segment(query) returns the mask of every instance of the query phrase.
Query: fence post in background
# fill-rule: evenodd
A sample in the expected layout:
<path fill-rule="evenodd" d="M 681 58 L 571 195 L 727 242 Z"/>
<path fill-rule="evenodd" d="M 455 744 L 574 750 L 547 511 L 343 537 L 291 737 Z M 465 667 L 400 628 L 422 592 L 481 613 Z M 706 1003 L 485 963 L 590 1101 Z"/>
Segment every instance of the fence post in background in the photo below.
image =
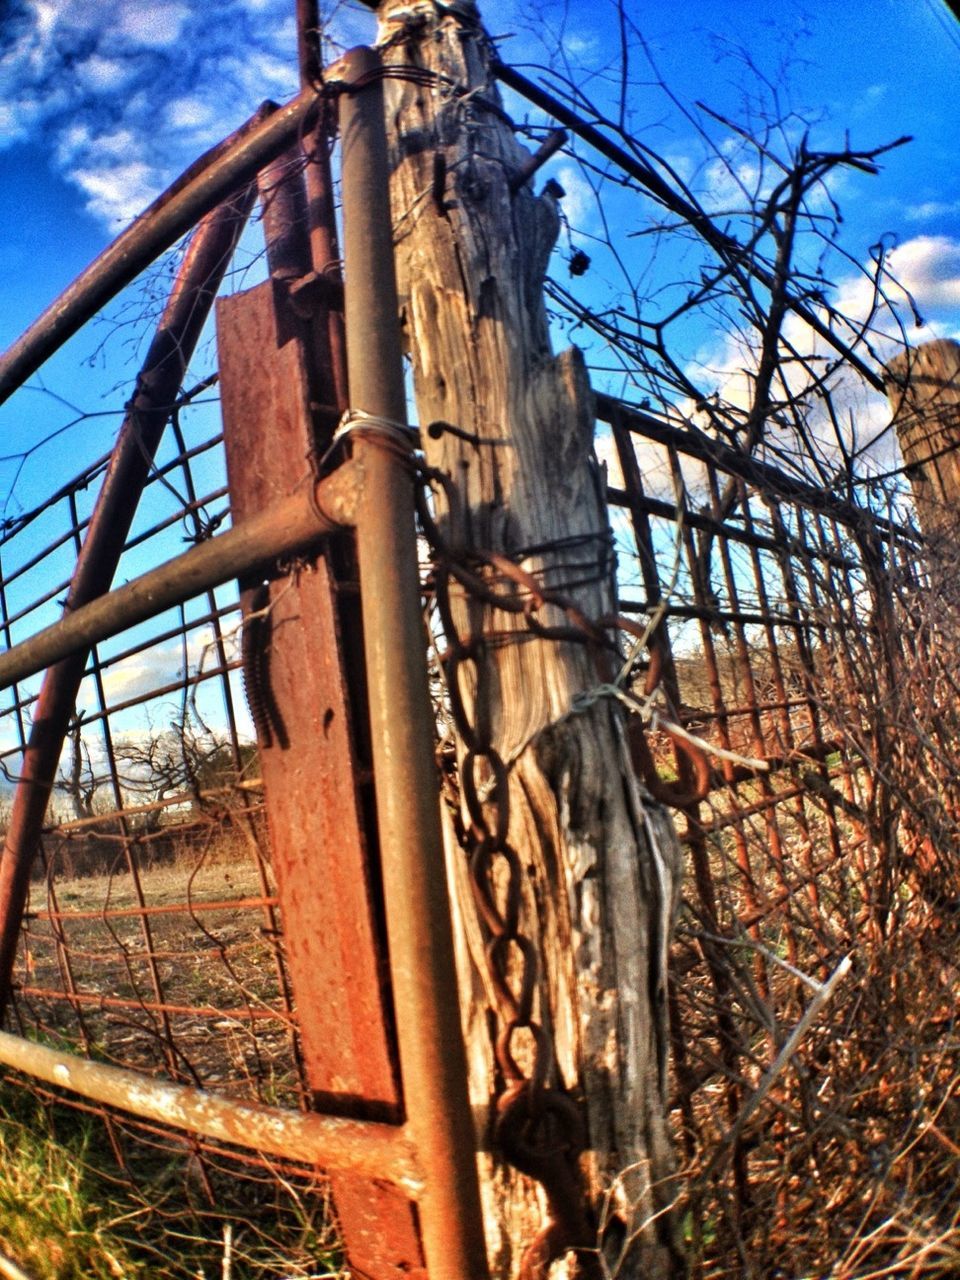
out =
<path fill-rule="evenodd" d="M 956 580 L 960 532 L 960 343 L 941 338 L 902 352 L 887 365 L 887 394 L 924 541 L 928 577 L 927 604 L 940 645 L 951 643 L 950 619 L 956 617 Z M 936 787 L 936 799 L 920 821 L 909 806 L 899 814 L 904 846 L 914 862 L 920 891 L 935 913 L 942 909 L 948 866 L 960 820 L 960 810 L 950 781 L 946 778 Z M 937 642 L 929 636 L 913 650 L 905 667 L 903 652 L 894 638 L 897 628 L 890 605 L 891 624 L 885 629 L 894 696 L 907 704 L 911 724 L 932 695 L 938 665 Z M 917 739 L 905 732 L 897 743 L 897 753 L 917 752 Z M 918 776 L 927 776 L 931 764 L 921 758 L 929 753 L 931 761 L 938 758 L 926 743 L 916 765 Z M 891 714 L 893 700 L 885 703 L 888 718 Z M 941 806 L 939 821 L 932 817 Z M 938 707 L 938 721 L 946 706 Z M 936 696 L 943 698 L 943 685 Z"/>
<path fill-rule="evenodd" d="M 887 365 L 887 393 L 907 474 L 910 480 L 921 528 L 928 538 L 956 527 L 960 519 L 960 344 L 952 340 L 938 339 L 904 351 Z"/>
<path fill-rule="evenodd" d="M 466 1057 L 461 1027 L 449 901 L 440 824 L 438 778 L 433 746 L 435 727 L 427 680 L 426 641 L 421 613 L 412 474 L 396 440 L 398 425 L 406 422 L 406 400 L 400 342 L 380 58 L 372 49 L 355 49 L 341 63 L 347 90 L 341 99 L 341 129 L 348 369 L 352 415 L 373 434 L 355 437 L 353 460 L 364 481 L 356 519 L 378 819 L 389 947 L 405 1105 L 425 1182 L 420 1208 L 424 1252 L 431 1280 L 485 1280 L 488 1274 L 477 1178 L 475 1138 L 467 1093 Z"/>
<path fill-rule="evenodd" d="M 65 614 L 109 591 L 153 460 L 188 364 L 255 197 L 252 185 L 201 220 L 182 262 L 170 296 L 136 384 L 78 559 L 65 605 Z M 33 716 L 33 724 L 23 760 L 0 865 L 0 1021 L 6 1009 L 29 878 L 64 741 L 89 653 L 85 648 L 55 665 L 45 676 Z"/>

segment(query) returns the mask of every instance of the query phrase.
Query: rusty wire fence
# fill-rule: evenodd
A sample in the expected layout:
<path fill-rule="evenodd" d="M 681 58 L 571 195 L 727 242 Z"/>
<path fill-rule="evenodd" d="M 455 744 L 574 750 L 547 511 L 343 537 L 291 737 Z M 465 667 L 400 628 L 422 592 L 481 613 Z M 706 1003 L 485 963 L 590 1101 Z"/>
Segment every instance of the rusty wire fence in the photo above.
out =
<path fill-rule="evenodd" d="M 255 741 L 241 683 L 241 618 L 237 586 L 212 589 L 95 646 L 87 663 L 33 868 L 19 945 L 8 1025 L 29 1040 L 233 1097 L 293 1109 L 303 1106 L 304 1090 L 274 877 L 271 870 Z M 72 1131 L 63 1104 L 96 1121 L 116 1161 L 115 1176 L 172 1242 L 164 1274 L 194 1274 L 197 1260 L 221 1258 L 221 1227 L 235 1220 L 246 1239 L 237 1241 L 234 1264 L 241 1274 L 312 1272 L 329 1223 L 313 1168 L 212 1143 L 21 1079 L 48 1104 L 56 1097 L 59 1128 Z M 230 518 L 214 378 L 207 378 L 175 406 L 167 439 L 155 461 L 117 573 L 120 582 L 203 541 Z M 7 520 L 0 541 L 0 607 L 5 647 L 11 647 L 57 618 L 108 459 L 93 461 L 39 506 Z M 28 740 L 40 676 L 7 687 L 0 708 L 0 759 L 8 811 Z M 200 1221 L 208 1215 L 214 1225 L 189 1231 L 183 1191 Z"/>
<path fill-rule="evenodd" d="M 915 532 L 875 490 L 847 502 L 602 395 L 597 402 L 620 463 L 608 494 L 620 560 L 621 611 L 663 620 L 659 633 L 669 717 L 710 748 L 707 794 L 701 796 L 670 736 L 648 733 L 657 775 L 647 780 L 674 809 L 689 859 L 673 967 L 674 1110 L 687 1196 L 684 1223 L 699 1276 L 773 1275 L 788 1241 L 793 1275 L 838 1258 L 836 1275 L 858 1275 L 952 1228 L 956 1175 L 943 1176 L 957 1128 L 949 1048 L 955 1004 L 956 883 L 955 718 L 942 712 L 950 687 L 951 566 L 933 584 Z M 291 1109 L 308 1105 L 252 728 L 241 685 L 241 615 L 236 587 L 213 588 L 96 646 L 86 668 L 30 886 L 15 972 L 12 1023 L 24 1036 L 179 1082 Z M 239 1184 L 245 1221 L 253 1204 L 265 1209 L 264 1246 L 251 1246 L 250 1273 L 282 1274 L 309 1275 L 319 1236 L 306 1231 L 303 1208 L 314 1172 L 55 1094 L 103 1124 L 121 1179 L 137 1187 L 147 1149 L 212 1213 L 222 1212 Z M 209 386 L 178 404 L 119 567 L 118 580 L 166 560 L 230 522 L 221 441 Z M 107 461 L 99 457 L 38 507 L 8 521 L 0 537 L 0 619 L 7 649 L 56 617 Z M 0 701 L 0 767 L 12 786 L 27 744 L 39 681 L 12 684 Z M 834 988 L 827 984 L 850 955 L 853 976 Z M 829 994 L 815 1023 L 803 1024 L 812 999 Z"/>
<path fill-rule="evenodd" d="M 957 640 L 956 563 L 922 550 L 916 529 L 903 519 L 903 493 L 864 488 L 861 503 L 843 500 L 614 401 L 601 400 L 600 413 L 611 428 L 622 475 L 610 498 L 631 580 L 621 608 L 663 612 L 667 712 L 709 748 L 710 784 L 700 799 L 666 736 L 654 750 L 665 800 L 673 800 L 688 859 L 671 984 L 675 1113 L 685 1174 L 684 1218 L 695 1274 L 705 1276 L 948 1274 L 957 1265 L 956 1080 L 957 719 L 953 656 Z"/>
<path fill-rule="evenodd" d="M 60 1032 L 107 1057 L 158 1069 L 199 1086 L 212 1074 L 258 1097 L 265 1090 L 295 1100 L 298 1088 L 275 906 L 264 842 L 256 756 L 238 679 L 240 618 L 237 591 L 227 588 L 208 592 L 95 648 L 86 668 L 34 874 L 22 945 L 15 1013 L 21 1026 L 54 1038 Z M 0 543 L 3 568 L 2 623 L 8 646 L 41 626 L 45 613 L 69 586 L 61 562 L 77 554 L 103 460 L 66 485 L 45 508 L 16 520 Z M 204 536 L 227 515 L 225 485 L 197 493 L 192 465 L 221 447 L 219 435 L 190 439 L 190 412 L 179 413 L 169 461 L 159 460 L 147 489 L 141 519 L 128 540 L 119 575 L 130 565 L 161 562 Z M 15 781 L 36 694 L 29 681 L 5 691 L 3 768 L 8 781 Z M 272 1029 L 265 1036 L 252 1031 L 262 1021 Z M 226 1020 L 236 1041 L 227 1049 Z"/>
<path fill-rule="evenodd" d="M 802 1213 L 816 1214 L 824 1180 L 846 1183 L 856 1161 L 875 1165 L 861 1180 L 874 1194 L 886 1175 L 865 1143 L 878 1106 L 863 1075 L 868 1063 L 878 1091 L 887 1072 L 873 1041 L 891 1004 L 875 990 L 891 979 L 869 945 L 903 948 L 908 928 L 921 934 L 930 991 L 923 1032 L 951 1017 L 950 922 L 930 891 L 930 876 L 952 834 L 947 815 L 935 849 L 921 798 L 906 799 L 900 748 L 907 728 L 894 705 L 903 681 L 903 655 L 929 643 L 928 617 L 916 611 L 923 577 L 916 532 L 868 509 L 845 505 L 736 455 L 705 451 L 701 438 L 601 396 L 599 412 L 611 429 L 622 473 L 608 491 L 620 562 L 622 610 L 646 618 L 664 609 L 665 688 L 670 716 L 713 749 L 708 794 L 699 800 L 669 737 L 649 733 L 662 797 L 674 806 L 689 860 L 675 959 L 672 998 L 676 1114 L 683 1153 L 710 1237 L 694 1240 L 706 1275 L 741 1274 L 740 1250 L 777 1250 L 787 1229 L 795 1252 Z M 304 1094 L 252 729 L 240 681 L 240 614 L 236 588 L 214 589 L 96 647 L 87 668 L 31 886 L 17 969 L 13 1018 L 21 1033 L 105 1061 L 262 1102 L 297 1107 Z M 38 509 L 15 520 L 1 542 L 3 631 L 8 644 L 35 629 L 61 595 L 104 461 L 99 459 Z M 192 468 L 203 457 L 206 477 L 222 475 L 221 438 L 187 403 L 179 412 L 167 459 L 159 459 L 120 571 L 164 559 L 223 521 L 229 501 L 222 482 L 198 490 Z M 200 1139 L 178 1137 L 97 1108 L 122 1162 L 130 1135 L 180 1151 L 184 1170 L 202 1170 L 211 1198 L 226 1161 L 276 1190 L 291 1172 Z M 782 1076 L 772 1080 L 749 1127 L 736 1127 L 820 983 L 852 952 L 857 966 L 856 995 L 838 993 Z M 36 693 L 30 680 L 5 694 L 3 769 L 14 780 Z M 864 1116 L 851 1117 L 842 1095 L 855 1070 Z M 735 509 L 719 519 L 720 492 L 731 478 L 739 488 Z M 838 1250 L 857 1224 L 834 1222 Z M 821 1230 L 810 1231 L 809 1256 L 822 1256 Z M 920 1049 L 906 1019 L 901 1028 L 915 1058 Z M 810 1203 L 790 1204 L 799 1187 L 808 1187 Z M 857 1008 L 877 1002 L 873 1021 Z M 889 740 L 876 727 L 887 713 Z M 863 1189 L 848 1210 L 860 1213 Z"/>

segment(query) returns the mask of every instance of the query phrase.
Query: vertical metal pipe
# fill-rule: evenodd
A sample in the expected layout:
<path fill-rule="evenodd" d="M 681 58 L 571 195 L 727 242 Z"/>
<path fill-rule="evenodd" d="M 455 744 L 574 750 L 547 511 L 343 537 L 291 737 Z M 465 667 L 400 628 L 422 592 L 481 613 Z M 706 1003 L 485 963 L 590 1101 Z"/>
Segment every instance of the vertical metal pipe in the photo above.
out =
<path fill-rule="evenodd" d="M 340 254 L 337 239 L 333 181 L 330 162 L 332 118 L 322 111 L 308 147 L 304 146 L 307 162 L 304 175 L 308 207 L 307 222 L 312 266 L 316 275 L 335 284 L 341 281 Z M 324 404 L 346 407 L 346 361 L 344 320 L 341 307 L 333 305 L 327 300 L 319 317 L 323 340 L 314 357 L 318 363 L 318 371 L 328 392 Z M 296 0 L 299 63 L 301 87 L 305 90 L 319 86 L 323 79 L 322 21 L 320 17 L 318 0 Z"/>
<path fill-rule="evenodd" d="M 334 194 L 328 139 L 321 124 L 314 133 L 313 153 L 309 157 L 305 172 L 308 207 L 309 235 L 313 268 L 318 276 L 334 285 L 341 281 L 340 251 L 337 239 Z M 330 402 L 334 405 L 347 404 L 344 316 L 340 308 L 328 303 L 324 309 L 325 347 L 329 354 L 321 370 L 331 390 Z"/>
<path fill-rule="evenodd" d="M 353 453 L 364 479 L 357 528 L 376 792 L 389 946 L 405 1105 L 424 1175 L 425 1188 L 420 1205 L 424 1252 L 431 1280 L 485 1280 L 488 1276 L 476 1168 L 475 1139 L 467 1092 L 466 1062 L 460 1021 L 452 933 L 442 842 L 417 561 L 412 476 L 396 453 L 370 440 L 357 440 Z M 388 169 L 379 55 L 363 47 L 348 54 L 342 64 L 347 82 L 363 84 L 341 98 L 342 167 L 349 381 L 352 409 L 403 423 L 406 413 L 388 188 Z"/>
<path fill-rule="evenodd" d="M 182 263 L 167 304 L 138 379 L 137 390 L 123 423 L 78 559 L 65 606 L 66 614 L 109 590 L 158 445 L 189 361 L 255 196 L 252 186 L 205 217 L 200 223 Z M 31 867 L 69 722 L 89 653 L 85 647 L 51 668 L 44 677 L 24 758 L 0 865 L 0 1021 L 6 1008 Z"/>
<path fill-rule="evenodd" d="M 322 74 L 322 52 L 320 42 L 320 24 L 318 0 L 296 0 L 296 18 L 298 42 L 298 57 L 301 86 L 317 85 Z"/>
<path fill-rule="evenodd" d="M 258 175 L 258 188 L 262 205 L 264 234 L 270 276 L 277 282 L 295 279 L 304 275 L 309 268 L 309 250 L 306 195 L 302 177 L 302 155 L 298 145 L 283 153 Z"/>

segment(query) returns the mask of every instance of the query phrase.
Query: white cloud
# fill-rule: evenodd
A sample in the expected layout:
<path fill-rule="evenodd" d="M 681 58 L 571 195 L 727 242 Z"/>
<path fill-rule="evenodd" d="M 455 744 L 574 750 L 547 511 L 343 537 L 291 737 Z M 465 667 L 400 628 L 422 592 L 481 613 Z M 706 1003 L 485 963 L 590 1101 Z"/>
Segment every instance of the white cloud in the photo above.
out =
<path fill-rule="evenodd" d="M 564 51 L 569 57 L 580 60 L 596 56 L 600 48 L 600 39 L 595 33 L 569 32 L 564 35 L 562 46 Z"/>
<path fill-rule="evenodd" d="M 103 673 L 103 685 L 107 703 L 113 705 L 146 695 L 182 677 L 184 656 L 182 645 L 179 640 L 155 646 L 107 666 Z M 210 632 L 206 628 L 189 633 L 187 649 L 187 662 L 190 673 L 215 665 L 209 650 L 212 640 Z M 81 710 L 92 711 L 97 710 L 96 690 L 88 679 L 81 687 L 78 705 Z"/>
<path fill-rule="evenodd" d="M 873 317 L 870 341 L 877 361 L 886 361 L 902 348 L 904 339 L 914 345 L 935 337 L 954 336 L 960 327 L 960 241 L 946 236 L 917 236 L 890 250 L 885 263 L 902 288 L 887 284 L 886 292 L 899 311 L 899 320 L 887 310 Z M 882 471 L 897 465 L 897 448 L 894 433 L 888 430 L 891 413 L 886 399 L 846 366 L 833 374 L 829 390 L 835 419 L 830 420 L 823 406 L 813 399 L 806 410 L 805 429 L 827 467 L 839 461 L 838 434 L 847 449 L 862 451 L 859 468 L 870 466 Z M 728 333 L 718 344 L 699 353 L 687 369 L 691 380 L 707 393 L 715 391 L 723 402 L 744 415 L 752 402 L 757 359 L 755 347 L 738 335 Z M 862 272 L 839 279 L 830 299 L 835 309 L 855 326 L 866 323 L 875 304 L 875 290 L 869 263 Z M 815 359 L 833 353 L 796 314 L 787 316 L 783 334 L 798 353 Z M 789 449 L 793 442 L 791 428 L 779 427 L 769 432 L 770 443 Z M 809 375 L 795 367 L 786 371 L 787 390 L 796 391 Z M 683 409 L 690 419 L 709 431 L 709 417 L 690 402 Z M 914 321 L 906 290 L 926 323 L 920 328 Z M 773 390 L 774 399 L 784 396 L 783 384 Z"/>
<path fill-rule="evenodd" d="M 754 149 L 735 143 L 722 147 L 724 155 L 711 160 L 706 166 L 700 179 L 695 183 L 705 208 L 714 213 L 737 212 L 761 206 L 770 197 L 784 175 L 774 167 L 760 162 Z M 809 212 L 818 213 L 831 209 L 848 182 L 848 174 L 841 168 L 835 168 L 806 192 L 805 207 Z"/>
<path fill-rule="evenodd" d="M 704 204 L 712 211 L 726 211 L 743 209 L 756 199 L 762 197 L 764 193 L 760 167 L 754 159 L 717 158 L 707 166 L 704 176 Z"/>
<path fill-rule="evenodd" d="M 177 129 L 194 129 L 203 127 L 211 123 L 216 116 L 216 112 L 213 106 L 194 96 L 176 99 L 168 104 L 166 110 L 166 117 L 171 127 Z"/>
<path fill-rule="evenodd" d="M 904 212 L 907 219 L 913 221 L 928 221 L 942 217 L 946 217 L 960 213 L 960 201 L 954 202 L 946 202 L 938 200 L 929 200 L 916 204 L 907 206 Z"/>
<path fill-rule="evenodd" d="M 94 144 L 101 156 L 107 159 L 132 162 L 130 158 L 137 155 L 137 139 L 131 129 L 126 127 L 122 127 L 111 132 L 102 134 L 93 139 L 87 136 L 87 142 Z"/>
<path fill-rule="evenodd" d="M 121 59 L 106 57 L 100 54 L 93 54 L 76 66 L 76 75 L 80 83 L 94 93 L 118 89 L 131 78 L 135 71 L 128 61 Z"/>
<path fill-rule="evenodd" d="M 663 156 L 663 160 L 666 166 L 684 182 L 689 184 L 694 178 L 697 166 L 692 156 L 686 152 L 677 150 L 668 150 Z"/>
<path fill-rule="evenodd" d="M 123 4 L 114 30 L 124 38 L 139 46 L 149 48 L 167 48 L 179 40 L 189 12 L 185 3 L 165 3 L 161 0 L 154 3 Z"/>
<path fill-rule="evenodd" d="M 612 434 L 608 429 L 598 424 L 598 428 L 594 438 L 594 449 L 598 462 L 606 468 L 607 482 L 612 486 L 621 488 L 625 487 L 625 481 L 618 454 Z"/>
<path fill-rule="evenodd" d="M 266 96 L 283 100 L 298 90 L 295 32 L 286 0 L 219 0 L 215 24 L 204 0 L 78 0 L 19 0 L 3 27 L 0 45 L 0 148 L 44 134 L 53 164 L 86 195 L 88 210 L 116 231 L 116 221 L 136 214 L 203 149 L 238 126 Z"/>
<path fill-rule="evenodd" d="M 851 115 L 858 117 L 868 114 L 880 105 L 886 97 L 888 92 L 888 85 L 881 83 L 870 85 L 855 102 L 850 110 Z"/>
<path fill-rule="evenodd" d="M 87 209 L 115 230 L 117 225 L 129 223 L 152 201 L 161 185 L 158 172 L 143 162 L 133 161 L 109 166 L 102 160 L 100 165 L 93 169 L 76 168 L 72 176 L 75 183 L 87 197 Z"/>
<path fill-rule="evenodd" d="M 911 296 L 922 318 L 947 320 L 946 312 L 960 307 L 960 240 L 943 235 L 921 235 L 903 242 L 887 254 L 886 263 L 889 274 L 896 283 L 888 288 L 894 302 L 902 306 L 908 303 L 907 295 Z M 867 274 L 841 280 L 836 291 L 837 306 L 844 312 L 858 318 L 867 316 L 873 295 L 873 285 Z M 933 334 L 917 335 L 919 340 Z"/>
<path fill-rule="evenodd" d="M 243 61 L 246 67 L 245 81 L 250 84 L 258 84 L 263 86 L 262 92 L 265 97 L 274 89 L 280 90 L 286 94 L 294 92 L 297 86 L 293 83 L 291 75 L 291 65 L 289 61 L 267 52 L 250 51 L 249 57 L 244 57 Z"/>
<path fill-rule="evenodd" d="M 888 257 L 892 274 L 908 289 L 915 299 L 921 312 L 926 308 L 931 311 L 960 306 L 960 241 L 944 235 L 916 237 L 895 248 Z"/>
<path fill-rule="evenodd" d="M 573 165 L 563 165 L 557 172 L 557 179 L 564 191 L 562 206 L 564 213 L 574 227 L 583 229 L 596 218 L 596 196 L 593 189 L 578 168 Z"/>
<path fill-rule="evenodd" d="M 35 7 L 38 34 L 44 37 L 48 36 L 52 30 L 56 20 L 58 6 L 50 0 L 39 0 Z"/>

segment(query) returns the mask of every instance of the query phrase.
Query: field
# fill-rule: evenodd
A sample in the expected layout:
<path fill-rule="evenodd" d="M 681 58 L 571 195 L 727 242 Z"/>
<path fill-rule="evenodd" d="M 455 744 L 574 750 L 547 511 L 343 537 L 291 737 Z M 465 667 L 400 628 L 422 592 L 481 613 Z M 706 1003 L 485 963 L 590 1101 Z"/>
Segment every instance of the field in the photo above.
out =
<path fill-rule="evenodd" d="M 181 848 L 176 856 L 138 871 L 51 878 L 33 883 L 15 1006 L 24 1034 L 106 1061 L 282 1106 L 297 1106 L 299 1095 L 291 1025 L 284 1016 L 276 954 L 261 902 L 273 892 L 255 860 Z M 251 1163 L 197 1141 L 183 1140 L 99 1108 L 69 1106 L 10 1072 L 0 1088 L 0 1275 L 31 1280 L 86 1280 L 153 1275 L 230 1280 L 324 1277 L 339 1275 L 335 1236 L 325 1186 L 303 1170 Z"/>

